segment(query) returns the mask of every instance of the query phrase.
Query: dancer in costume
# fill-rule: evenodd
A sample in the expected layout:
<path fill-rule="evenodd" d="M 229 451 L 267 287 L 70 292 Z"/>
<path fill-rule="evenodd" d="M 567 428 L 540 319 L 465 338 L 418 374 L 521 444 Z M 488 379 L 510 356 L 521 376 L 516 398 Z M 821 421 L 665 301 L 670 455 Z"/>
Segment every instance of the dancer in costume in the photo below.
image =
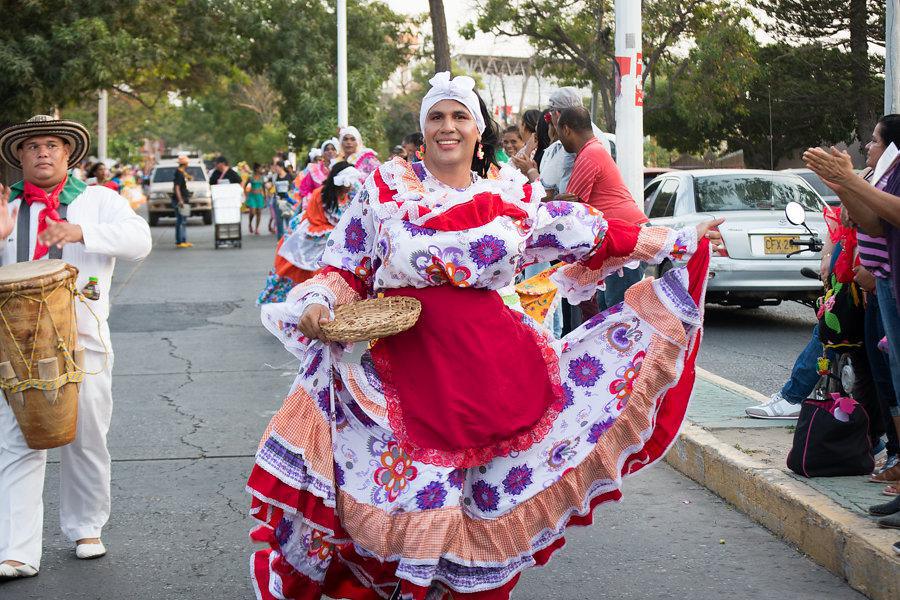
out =
<path fill-rule="evenodd" d="M 312 159 L 312 152 L 310 153 L 311 161 L 307 168 L 306 173 L 297 186 L 299 191 L 303 207 L 305 209 L 310 197 L 315 190 L 323 185 L 329 174 L 332 162 L 336 155 L 337 142 L 333 139 L 324 142 L 319 150 L 319 154 L 316 159 Z"/>
<path fill-rule="evenodd" d="M 506 600 L 524 568 L 544 564 L 563 543 L 567 526 L 589 524 L 594 505 L 621 497 L 622 478 L 661 458 L 682 422 L 693 383 L 711 238 L 718 245 L 717 220 L 680 230 L 635 226 L 603 216 L 587 204 L 541 201 L 545 191 L 509 166 L 495 179 L 486 178 L 498 142 L 496 129 L 470 78 L 439 73 L 423 101 L 419 119 L 425 138 L 424 161 L 415 165 L 396 159 L 379 167 L 352 200 L 328 242 L 323 271 L 292 290 L 285 302 L 263 307 L 263 323 L 302 361 L 294 388 L 265 431 L 248 484 L 257 525 L 251 537 L 269 546 L 251 557 L 253 581 L 260 599 L 387 598 L 399 588 L 403 599 Z M 656 281 L 648 279 L 630 289 L 623 303 L 600 314 L 559 341 L 527 315 L 507 308 L 496 290 L 507 286 L 526 263 L 556 260 L 567 262 L 552 277 L 572 303 L 592 297 L 603 277 L 637 261 L 690 260 Z M 412 296 L 422 301 L 421 317 L 413 328 L 365 347 L 322 343 L 319 330 L 335 306 L 380 294 Z"/>
<path fill-rule="evenodd" d="M 245 187 L 247 193 L 246 200 L 246 204 L 249 213 L 248 222 L 249 232 L 259 236 L 259 229 L 261 222 L 262 211 L 266 204 L 265 193 L 265 176 L 263 167 L 258 163 L 254 163 L 252 173 Z M 254 216 L 256 220 L 256 228 L 253 228 Z"/>
<path fill-rule="evenodd" d="M 318 269 L 330 233 L 338 222 L 348 202 L 350 192 L 359 180 L 360 173 L 345 160 L 335 164 L 323 186 L 313 190 L 306 209 L 291 221 L 291 234 L 280 240 L 276 249 L 275 264 L 257 301 L 258 306 L 273 302 L 284 302 L 287 294 L 294 286 L 311 278 Z"/>
<path fill-rule="evenodd" d="M 364 146 L 359 130 L 353 126 L 349 126 L 341 129 L 339 135 L 340 144 L 341 148 L 340 159 L 348 162 L 358 170 L 361 174 L 360 185 L 380 164 L 377 155 L 373 150 Z"/>

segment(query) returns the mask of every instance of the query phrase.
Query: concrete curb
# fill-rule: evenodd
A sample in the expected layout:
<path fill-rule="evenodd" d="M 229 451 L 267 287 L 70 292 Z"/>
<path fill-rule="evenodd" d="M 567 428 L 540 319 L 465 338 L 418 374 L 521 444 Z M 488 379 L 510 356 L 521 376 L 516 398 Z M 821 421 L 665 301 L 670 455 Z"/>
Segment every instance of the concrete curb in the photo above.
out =
<path fill-rule="evenodd" d="M 900 538 L 897 530 L 880 529 L 874 522 L 850 512 L 819 492 L 793 479 L 783 472 L 752 459 L 699 426 L 686 422 L 675 443 L 666 456 L 666 461 L 676 469 L 726 500 L 754 520 L 797 547 L 817 563 L 847 580 L 851 586 L 875 600 L 895 600 L 900 597 L 900 559 L 894 556 L 891 545 Z"/>
<path fill-rule="evenodd" d="M 761 404 L 768 402 L 770 398 L 754 390 L 725 378 L 698 367 L 695 368 L 697 376 L 709 382 L 754 400 Z"/>

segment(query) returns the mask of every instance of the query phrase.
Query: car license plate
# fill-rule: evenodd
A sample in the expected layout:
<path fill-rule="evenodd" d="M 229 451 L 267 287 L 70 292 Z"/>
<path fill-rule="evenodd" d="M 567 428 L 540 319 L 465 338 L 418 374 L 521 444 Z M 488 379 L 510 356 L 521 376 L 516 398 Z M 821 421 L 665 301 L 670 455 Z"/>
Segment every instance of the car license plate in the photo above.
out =
<path fill-rule="evenodd" d="M 769 255 L 788 254 L 799 249 L 799 247 L 791 244 L 791 241 L 799 239 L 798 236 L 764 236 L 764 254 Z"/>

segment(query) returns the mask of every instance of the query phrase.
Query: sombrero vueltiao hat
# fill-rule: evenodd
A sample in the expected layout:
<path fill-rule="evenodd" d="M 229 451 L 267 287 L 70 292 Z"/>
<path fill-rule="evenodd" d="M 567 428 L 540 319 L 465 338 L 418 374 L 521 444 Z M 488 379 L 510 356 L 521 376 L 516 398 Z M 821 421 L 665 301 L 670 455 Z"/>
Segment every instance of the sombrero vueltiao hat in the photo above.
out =
<path fill-rule="evenodd" d="M 69 143 L 71 149 L 68 164 L 68 169 L 74 167 L 87 155 L 90 143 L 90 134 L 83 124 L 72 121 L 62 120 L 46 115 L 36 115 L 25 122 L 11 126 L 0 132 L 0 157 L 5 162 L 16 168 L 22 168 L 17 154 L 20 144 L 26 139 L 37 136 L 57 136 Z"/>

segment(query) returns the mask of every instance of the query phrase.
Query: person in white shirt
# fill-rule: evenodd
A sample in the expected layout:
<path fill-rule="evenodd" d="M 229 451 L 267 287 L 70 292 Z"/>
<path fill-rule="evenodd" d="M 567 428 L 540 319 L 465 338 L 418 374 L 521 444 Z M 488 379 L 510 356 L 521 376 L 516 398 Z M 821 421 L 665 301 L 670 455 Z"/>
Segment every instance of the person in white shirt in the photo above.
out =
<path fill-rule="evenodd" d="M 57 257 L 78 268 L 77 289 L 82 289 L 91 277 L 96 278 L 101 298 L 75 304 L 79 343 L 85 350 L 85 377 L 80 389 L 76 440 L 60 449 L 60 520 L 63 533 L 75 544 L 76 557 L 84 559 L 101 557 L 107 552 L 99 536 L 110 514 L 110 458 L 106 441 L 112 410 L 111 377 L 113 358 L 107 322 L 111 279 L 116 259 L 141 260 L 149 254 L 152 245 L 149 227 L 122 196 L 103 186 L 87 186 L 67 172 L 85 156 L 89 143 L 89 134 L 82 124 L 42 115 L 0 131 L 0 159 L 22 170 L 24 179 L 8 188 L 0 185 L 0 265 Z M 37 575 L 41 557 L 43 521 L 43 488 L 47 451 L 29 449 L 8 403 L 0 399 L 0 580 Z"/>

